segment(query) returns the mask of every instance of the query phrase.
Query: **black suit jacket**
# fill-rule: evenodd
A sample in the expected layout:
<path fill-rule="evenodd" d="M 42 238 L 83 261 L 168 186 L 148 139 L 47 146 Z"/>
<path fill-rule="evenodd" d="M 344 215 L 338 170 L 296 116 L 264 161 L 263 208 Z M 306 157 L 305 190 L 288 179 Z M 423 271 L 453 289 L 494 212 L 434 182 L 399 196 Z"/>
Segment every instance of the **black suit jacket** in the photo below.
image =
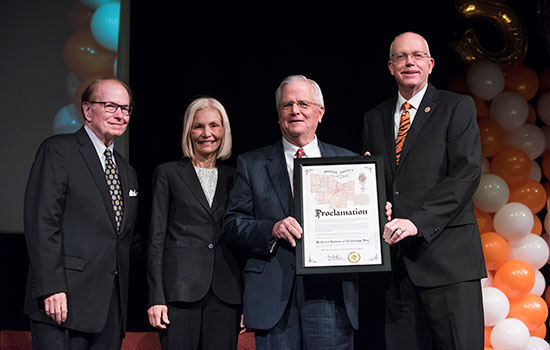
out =
<path fill-rule="evenodd" d="M 115 161 L 119 170 L 124 202 L 124 214 L 121 229 L 117 235 L 111 200 L 102 165 L 93 144 L 85 130 L 82 128 L 74 134 L 58 135 L 46 139 L 40 147 L 30 173 L 25 194 L 24 213 L 25 234 L 30 263 L 24 311 L 34 320 L 54 324 L 52 320 L 44 314 L 43 298 L 53 293 L 66 292 L 68 301 L 68 318 L 61 326 L 74 330 L 93 333 L 100 332 L 105 324 L 115 281 L 119 282 L 124 327 L 128 296 L 129 256 L 137 209 L 137 178 L 134 170 L 122 156 L 115 151 Z"/>
<path fill-rule="evenodd" d="M 148 271 L 149 305 L 164 304 L 177 301 L 190 302 L 197 301 L 204 297 L 210 288 L 219 299 L 231 304 L 242 304 L 242 284 L 241 271 L 237 258 L 227 244 L 220 240 L 223 216 L 226 208 L 227 197 L 233 181 L 234 168 L 218 165 L 218 183 L 211 208 L 208 203 L 192 163 L 189 158 L 184 159 L 159 165 L 155 170 L 153 182 L 153 198 L 148 255 Z"/>
<path fill-rule="evenodd" d="M 244 248 L 250 257 L 245 265 L 244 322 L 248 327 L 256 329 L 269 329 L 275 326 L 280 319 L 288 304 L 296 274 L 295 269 L 296 258 L 295 251 L 286 241 L 281 240 L 273 254 L 269 252 L 272 229 L 275 223 L 289 216 L 295 216 L 293 199 L 282 142 L 283 141 L 240 155 L 237 160 L 237 168 L 234 187 L 230 194 L 226 216 L 224 220 L 224 236 Z M 328 276 L 310 282 L 318 282 L 314 288 L 339 288 L 342 292 L 348 317 L 353 327 L 358 329 L 358 302 L 357 275 Z M 320 151 L 323 157 L 350 156 L 357 154 L 345 149 L 319 142 Z M 316 279 L 308 277 L 309 281 Z"/>
<path fill-rule="evenodd" d="M 481 149 L 474 102 L 470 97 L 436 89 L 429 85 L 417 112 L 405 141 L 399 165 L 395 161 L 394 115 L 397 96 L 383 103 L 366 113 L 364 120 L 363 137 L 364 151 L 369 151 L 374 155 L 381 155 L 384 159 L 385 179 L 388 199 L 393 205 L 393 218 L 409 218 L 418 228 L 419 236 L 407 238 L 398 244 L 405 266 L 414 285 L 426 287 L 443 285 L 485 277 L 486 272 L 480 238 L 471 199 L 478 185 L 481 174 Z"/>

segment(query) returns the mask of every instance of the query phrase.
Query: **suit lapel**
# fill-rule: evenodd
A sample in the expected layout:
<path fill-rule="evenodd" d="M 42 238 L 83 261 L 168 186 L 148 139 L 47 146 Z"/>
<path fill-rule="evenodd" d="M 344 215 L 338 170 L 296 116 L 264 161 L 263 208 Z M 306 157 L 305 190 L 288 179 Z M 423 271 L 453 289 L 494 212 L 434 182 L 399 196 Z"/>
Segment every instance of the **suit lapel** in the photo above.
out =
<path fill-rule="evenodd" d="M 432 85 L 428 85 L 426 92 L 415 115 L 413 122 L 405 140 L 400 160 L 400 163 L 405 162 L 408 152 L 411 148 L 414 143 L 415 139 L 420 132 L 427 121 L 432 114 L 436 107 L 437 103 L 437 91 Z"/>
<path fill-rule="evenodd" d="M 206 212 L 211 213 L 211 208 L 207 200 L 197 175 L 195 170 L 191 162 L 187 157 L 179 162 L 180 167 L 178 169 L 178 173 L 181 178 L 183 182 L 189 189 L 191 193 L 195 196 L 198 201 L 204 208 Z"/>
<path fill-rule="evenodd" d="M 95 148 L 83 127 L 76 133 L 77 142 L 81 145 L 80 152 L 85 161 L 92 176 L 104 203 L 107 213 L 115 231 L 116 231 L 116 224 L 114 218 L 114 212 L 110 195 L 109 189 L 106 182 L 105 175 L 102 165 Z"/>
<path fill-rule="evenodd" d="M 267 171 L 278 199 L 286 215 L 293 215 L 294 211 L 294 207 L 293 198 L 288 175 L 286 162 L 282 144 L 282 141 L 279 142 L 273 145 L 267 156 L 268 157 L 268 161 L 266 165 Z"/>
<path fill-rule="evenodd" d="M 227 198 L 227 189 L 222 187 L 226 186 L 227 178 L 229 174 L 229 170 L 225 168 L 220 166 L 218 169 L 218 177 L 215 194 L 213 200 L 211 210 L 213 214 L 221 203 L 225 203 Z"/>

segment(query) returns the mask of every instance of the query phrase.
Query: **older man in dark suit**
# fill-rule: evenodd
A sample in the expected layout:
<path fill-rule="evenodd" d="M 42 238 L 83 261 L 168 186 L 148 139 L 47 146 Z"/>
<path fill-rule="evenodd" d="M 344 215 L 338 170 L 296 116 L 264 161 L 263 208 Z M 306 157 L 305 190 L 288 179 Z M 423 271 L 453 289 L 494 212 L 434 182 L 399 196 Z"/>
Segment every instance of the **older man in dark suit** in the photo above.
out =
<path fill-rule="evenodd" d="M 363 132 L 364 150 L 384 157 L 387 198 L 392 202 L 394 219 L 385 226 L 384 239 L 392 248 L 392 273 L 391 284 L 386 294 L 386 340 L 388 349 L 482 349 L 484 330 L 480 279 L 486 275 L 480 237 L 475 218 L 471 198 L 478 185 L 481 173 L 481 149 L 474 102 L 470 97 L 438 90 L 427 82 L 434 65 L 427 43 L 423 37 L 414 33 L 403 33 L 395 38 L 390 49 L 389 69 L 397 83 L 398 95 L 372 109 L 365 115 Z"/>
<path fill-rule="evenodd" d="M 45 140 L 39 149 L 30 173 L 25 194 L 24 225 L 30 264 L 24 312 L 30 316 L 34 349 L 120 349 L 124 334 L 128 295 L 129 255 L 137 209 L 137 180 L 135 172 L 125 159 L 113 149 L 115 138 L 123 134 L 127 127 L 132 109 L 130 88 L 120 80 L 108 78 L 95 80 L 82 94 L 82 110 L 86 125 L 74 134 L 56 135 Z"/>
<path fill-rule="evenodd" d="M 283 137 L 275 144 L 238 156 L 234 187 L 230 194 L 224 225 L 224 233 L 228 239 L 245 248 L 250 254 L 245 269 L 246 276 L 244 298 L 244 323 L 255 332 L 256 345 L 258 349 L 351 349 L 353 344 L 353 329 L 358 327 L 356 278 L 352 276 L 295 276 L 295 250 L 296 240 L 301 238 L 302 230 L 295 218 L 292 191 L 293 160 L 297 152 L 305 157 L 338 156 L 355 155 L 350 151 L 320 142 L 314 134 L 325 112 L 321 90 L 315 82 L 303 76 L 290 76 L 282 82 L 276 92 L 276 98 L 280 127 Z"/>

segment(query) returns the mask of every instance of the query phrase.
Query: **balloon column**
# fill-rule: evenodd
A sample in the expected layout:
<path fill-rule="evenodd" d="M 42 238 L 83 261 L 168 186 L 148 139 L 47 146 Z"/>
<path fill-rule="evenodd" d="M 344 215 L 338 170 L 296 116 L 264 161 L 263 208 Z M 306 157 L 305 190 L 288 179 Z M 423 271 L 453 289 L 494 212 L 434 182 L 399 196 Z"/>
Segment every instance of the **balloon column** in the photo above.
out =
<path fill-rule="evenodd" d="M 67 94 L 72 102 L 60 108 L 53 121 L 53 133 L 71 133 L 79 129 L 83 124 L 80 108 L 80 95 L 86 86 L 94 79 L 100 77 L 115 77 L 118 44 L 120 9 L 120 1 L 108 0 L 77 0 L 71 7 L 68 20 L 74 32 L 65 42 L 62 52 L 64 62 L 69 72 L 66 81 Z"/>
<path fill-rule="evenodd" d="M 550 291 L 545 294 L 546 284 L 544 276 L 540 271 L 549 261 L 548 231 L 550 233 L 550 219 L 547 214 L 547 191 L 541 183 L 543 177 L 550 180 L 550 92 L 539 90 L 539 82 L 543 79 L 531 69 L 521 65 L 502 69 L 495 63 L 487 61 L 475 62 L 466 73 L 462 90 L 472 95 L 478 107 L 478 124 L 480 128 L 483 162 L 482 174 L 479 186 L 473 197 L 489 277 L 482 281 L 486 332 L 485 349 L 503 350 L 508 349 L 550 349 L 550 345 L 545 341 Z M 533 101 L 538 94 L 538 100 L 534 108 Z M 539 218 L 544 217 L 544 226 Z"/>

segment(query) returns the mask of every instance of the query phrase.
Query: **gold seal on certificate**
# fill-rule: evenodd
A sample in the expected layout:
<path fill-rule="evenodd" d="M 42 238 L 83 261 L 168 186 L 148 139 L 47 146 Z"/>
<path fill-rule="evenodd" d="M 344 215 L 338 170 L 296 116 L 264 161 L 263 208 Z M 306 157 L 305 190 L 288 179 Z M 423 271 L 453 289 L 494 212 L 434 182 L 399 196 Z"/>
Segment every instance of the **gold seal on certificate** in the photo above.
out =
<path fill-rule="evenodd" d="M 361 257 L 359 253 L 355 252 L 351 252 L 348 256 L 348 260 L 352 263 L 358 263 L 360 261 Z"/>

